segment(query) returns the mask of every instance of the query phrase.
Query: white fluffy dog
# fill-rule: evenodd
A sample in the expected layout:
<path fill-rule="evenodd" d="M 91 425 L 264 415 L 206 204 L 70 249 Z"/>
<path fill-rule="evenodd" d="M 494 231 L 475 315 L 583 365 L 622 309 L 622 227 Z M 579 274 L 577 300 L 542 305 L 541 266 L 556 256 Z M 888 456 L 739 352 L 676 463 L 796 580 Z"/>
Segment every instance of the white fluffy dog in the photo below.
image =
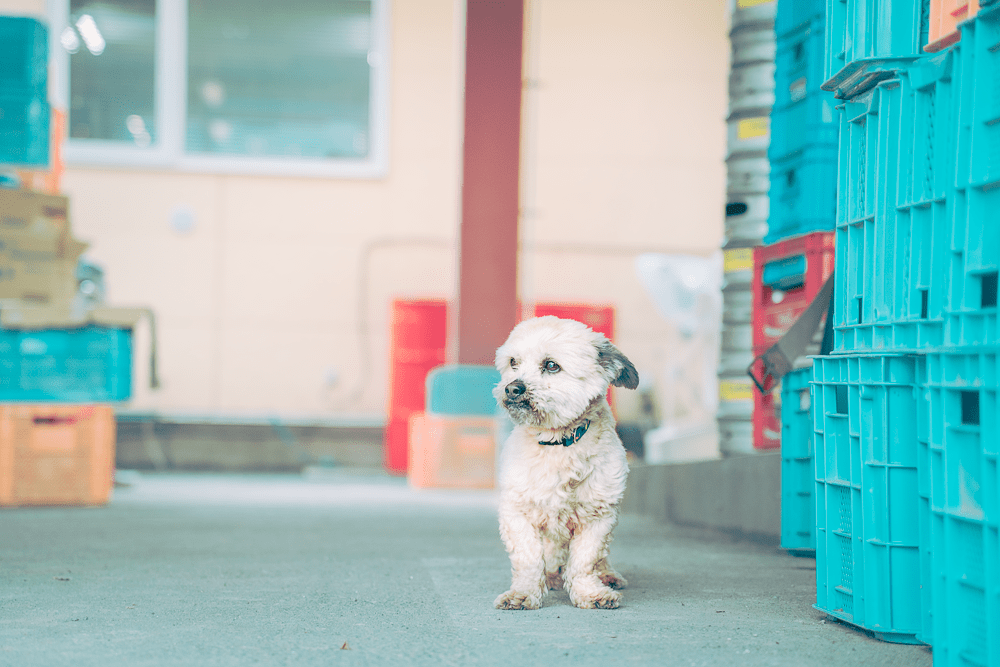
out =
<path fill-rule="evenodd" d="M 573 604 L 581 608 L 618 608 L 626 580 L 608 564 L 608 550 L 628 472 L 627 461 L 606 396 L 609 384 L 635 389 L 639 377 L 633 364 L 602 335 L 576 321 L 547 316 L 520 322 L 496 353 L 496 363 L 502 377 L 493 394 L 516 424 L 501 453 L 499 522 L 501 535 L 511 559 L 512 587 L 496 599 L 495 606 L 501 609 L 538 609 L 546 590 L 565 587 Z"/>

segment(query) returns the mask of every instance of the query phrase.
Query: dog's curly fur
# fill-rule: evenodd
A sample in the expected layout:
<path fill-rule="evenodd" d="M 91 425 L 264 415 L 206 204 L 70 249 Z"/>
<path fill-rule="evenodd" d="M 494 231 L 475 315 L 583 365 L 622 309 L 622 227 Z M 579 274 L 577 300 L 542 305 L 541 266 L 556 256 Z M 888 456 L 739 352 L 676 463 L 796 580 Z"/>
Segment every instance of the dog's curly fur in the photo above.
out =
<path fill-rule="evenodd" d="M 502 377 L 493 394 L 515 423 L 513 431 L 502 449 L 500 464 L 500 533 L 512 562 L 512 587 L 495 600 L 497 609 L 538 609 L 546 590 L 565 588 L 573 604 L 581 608 L 618 608 L 626 581 L 608 562 L 608 550 L 628 475 L 627 457 L 615 429 L 615 422 L 605 396 L 610 384 L 634 389 L 639 382 L 635 366 L 604 336 L 575 321 L 548 316 L 526 320 L 515 327 L 506 342 L 497 350 L 496 365 Z M 539 442 L 559 442 L 589 423 L 584 435 L 570 445 L 544 445 Z"/>

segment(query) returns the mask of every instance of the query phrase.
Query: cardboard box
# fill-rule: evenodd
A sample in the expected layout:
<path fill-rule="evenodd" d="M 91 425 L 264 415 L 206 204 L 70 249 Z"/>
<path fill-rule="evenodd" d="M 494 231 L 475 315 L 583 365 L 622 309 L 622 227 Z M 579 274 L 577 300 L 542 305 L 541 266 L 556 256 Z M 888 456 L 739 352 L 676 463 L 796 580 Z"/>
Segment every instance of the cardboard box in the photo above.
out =
<path fill-rule="evenodd" d="M 0 188 L 0 231 L 24 232 L 34 234 L 47 234 L 52 236 L 69 237 L 70 226 L 67 197 L 22 190 Z"/>
<path fill-rule="evenodd" d="M 133 329 L 144 316 L 152 319 L 151 310 L 144 308 L 119 308 L 102 306 L 88 310 L 79 310 L 70 302 L 46 306 L 34 305 L 18 300 L 1 300 L 0 305 L 0 329 L 22 330 L 29 329 L 60 329 L 81 327 L 91 325 L 128 329 Z"/>
<path fill-rule="evenodd" d="M 25 191 L 0 189 L 0 299 L 18 299 L 35 304 L 58 305 L 71 301 L 77 290 L 76 266 L 80 256 L 89 245 L 71 237 L 68 213 L 68 201 L 65 197 Z"/>
<path fill-rule="evenodd" d="M 18 261 L 7 262 L 0 258 L 0 299 L 16 299 L 29 304 L 51 306 L 64 305 L 68 308 L 77 290 L 76 269 L 77 259 L 32 262 Z"/>
<path fill-rule="evenodd" d="M 108 501 L 113 484 L 116 434 L 113 409 L 106 405 L 64 405 L 0 404 L 0 506 L 53 505 L 101 505 Z"/>

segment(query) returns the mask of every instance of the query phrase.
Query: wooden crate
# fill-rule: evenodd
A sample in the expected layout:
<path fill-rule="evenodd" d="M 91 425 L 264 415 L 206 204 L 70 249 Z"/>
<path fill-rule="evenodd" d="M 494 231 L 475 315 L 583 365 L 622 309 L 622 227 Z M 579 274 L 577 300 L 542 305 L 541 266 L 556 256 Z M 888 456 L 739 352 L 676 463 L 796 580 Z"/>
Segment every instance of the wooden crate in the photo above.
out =
<path fill-rule="evenodd" d="M 108 501 L 113 483 L 115 438 L 115 421 L 112 406 L 104 405 L 4 404 L 0 406 L 0 506 L 57 505 L 101 505 Z"/>

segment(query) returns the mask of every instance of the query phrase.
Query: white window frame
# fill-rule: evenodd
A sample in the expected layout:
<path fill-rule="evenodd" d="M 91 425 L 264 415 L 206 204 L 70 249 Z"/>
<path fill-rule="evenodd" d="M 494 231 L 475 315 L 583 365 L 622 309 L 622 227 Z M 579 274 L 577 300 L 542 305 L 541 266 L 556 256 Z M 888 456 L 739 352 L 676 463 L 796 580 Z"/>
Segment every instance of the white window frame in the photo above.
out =
<path fill-rule="evenodd" d="M 185 131 L 187 111 L 187 0 L 156 0 L 155 104 L 157 136 L 151 147 L 141 148 L 114 141 L 67 139 L 63 151 L 66 164 L 70 166 L 88 166 L 159 169 L 202 173 L 347 178 L 382 178 L 388 173 L 389 37 L 389 0 L 372 0 L 372 46 L 370 60 L 372 71 L 369 105 L 370 151 L 366 158 L 308 158 L 275 156 L 190 154 L 185 151 Z M 50 103 L 59 108 L 69 111 L 69 55 L 59 42 L 59 36 L 68 25 L 69 0 L 47 0 L 47 11 L 50 22 Z"/>

